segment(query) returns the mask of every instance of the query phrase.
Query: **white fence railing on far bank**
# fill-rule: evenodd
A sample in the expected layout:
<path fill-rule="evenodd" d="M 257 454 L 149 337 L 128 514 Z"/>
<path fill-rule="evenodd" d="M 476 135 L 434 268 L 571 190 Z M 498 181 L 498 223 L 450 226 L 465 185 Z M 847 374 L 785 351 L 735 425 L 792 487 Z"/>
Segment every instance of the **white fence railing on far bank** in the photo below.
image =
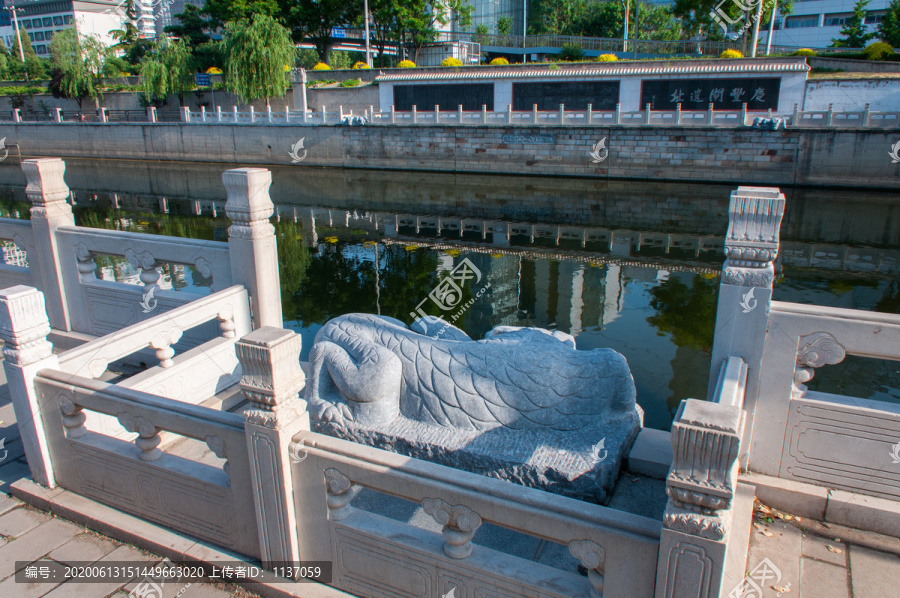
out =
<path fill-rule="evenodd" d="M 679 103 L 674 110 L 653 110 L 649 104 L 639 111 L 623 111 L 618 103 L 615 110 L 594 110 L 590 103 L 585 110 L 572 110 L 561 104 L 556 110 L 539 110 L 536 105 L 529 111 L 515 111 L 508 105 L 505 110 L 465 110 L 459 105 L 456 110 L 443 109 L 439 106 L 424 110 L 415 105 L 408 111 L 397 110 L 393 105 L 389 110 L 376 110 L 373 105 L 361 112 L 339 106 L 335 110 L 323 105 L 319 110 L 273 110 L 269 107 L 265 112 L 257 112 L 252 106 L 246 111 L 233 107 L 229 110 L 218 106 L 214 110 L 182 108 L 179 124 L 240 124 L 273 125 L 424 125 L 569 126 L 652 125 L 674 126 L 753 126 L 757 118 L 780 119 L 779 126 L 798 127 L 858 128 L 900 128 L 900 111 L 871 111 L 868 104 L 861 111 L 834 111 L 831 105 L 825 111 L 802 111 L 796 103 L 792 112 L 787 114 L 771 111 L 749 111 L 745 103 L 740 110 L 718 110 L 710 103 L 705 110 L 683 110 Z M 131 115 L 126 119 L 113 119 L 106 108 L 99 111 L 96 120 L 86 121 L 80 113 L 68 119 L 61 109 L 55 109 L 50 122 L 93 124 L 133 124 L 137 122 L 172 124 L 171 118 L 163 119 L 153 107 L 147 109 L 145 119 L 140 120 Z M 18 109 L 9 114 L 13 122 L 26 122 Z M 7 120 L 1 113 L 0 120 Z"/>

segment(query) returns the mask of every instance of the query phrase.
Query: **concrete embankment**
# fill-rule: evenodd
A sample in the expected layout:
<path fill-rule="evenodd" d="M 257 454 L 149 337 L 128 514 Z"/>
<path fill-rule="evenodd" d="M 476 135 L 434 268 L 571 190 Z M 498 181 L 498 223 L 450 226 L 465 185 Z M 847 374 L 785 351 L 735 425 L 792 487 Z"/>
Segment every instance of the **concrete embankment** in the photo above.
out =
<path fill-rule="evenodd" d="M 900 139 L 900 129 L 796 129 L 768 131 L 745 128 L 636 126 L 624 127 L 381 126 L 358 127 L 285 125 L 146 123 L 87 124 L 73 123 L 4 123 L 0 128 L 7 145 L 18 144 L 22 157 L 46 156 L 204 162 L 257 165 L 291 165 L 456 172 L 706 182 L 710 181 L 762 185 L 828 186 L 879 189 L 900 189 L 900 164 L 892 162 L 890 151 Z M 292 157 L 291 151 L 302 138 L 303 144 Z"/>

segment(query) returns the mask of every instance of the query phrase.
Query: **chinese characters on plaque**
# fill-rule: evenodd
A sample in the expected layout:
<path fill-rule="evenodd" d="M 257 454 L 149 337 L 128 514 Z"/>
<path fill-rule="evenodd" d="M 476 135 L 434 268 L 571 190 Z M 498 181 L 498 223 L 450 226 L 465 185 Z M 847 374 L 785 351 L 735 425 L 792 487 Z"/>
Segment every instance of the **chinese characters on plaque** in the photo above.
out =
<path fill-rule="evenodd" d="M 769 109 L 777 110 L 780 87 L 780 78 L 736 78 L 732 79 L 710 79 L 646 80 L 642 82 L 641 110 L 649 103 L 652 110 L 674 110 L 680 102 L 682 110 L 707 110 L 710 103 L 717 109 L 739 110 L 743 104 L 747 104 L 748 111 L 765 111 Z"/>

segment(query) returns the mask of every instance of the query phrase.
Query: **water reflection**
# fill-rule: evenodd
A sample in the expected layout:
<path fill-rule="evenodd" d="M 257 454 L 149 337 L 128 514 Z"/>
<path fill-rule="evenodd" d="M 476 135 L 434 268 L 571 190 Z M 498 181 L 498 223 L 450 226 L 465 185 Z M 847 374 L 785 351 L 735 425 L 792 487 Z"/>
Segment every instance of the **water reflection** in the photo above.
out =
<path fill-rule="evenodd" d="M 536 326 L 566 331 L 576 337 L 579 350 L 610 346 L 628 358 L 648 427 L 667 429 L 682 398 L 705 397 L 730 186 L 664 185 L 573 180 L 301 169 L 273 170 L 274 224 L 278 241 L 284 322 L 303 336 L 304 358 L 318 329 L 330 318 L 353 311 L 376 313 L 411 322 L 410 313 L 464 257 L 478 268 L 488 289 L 476 299 L 477 288 L 464 286 L 460 305 L 475 300 L 455 323 L 476 339 L 497 325 Z M 895 280 L 900 273 L 900 208 L 881 194 L 859 194 L 855 210 L 847 210 L 843 194 L 790 190 L 774 297 L 780 300 L 900 313 L 900 290 Z M 161 165 L 104 163 L 104 178 L 98 178 L 98 164 L 67 161 L 67 179 L 74 192 L 73 208 L 78 225 L 224 241 L 228 236 L 220 165 Z M 812 382 L 859 396 L 900 402 L 897 367 L 871 363 L 864 368 L 821 370 Z M 27 217 L 29 206 L 10 166 L 0 164 L 0 211 L 4 216 Z M 168 265 L 164 274 L 186 292 L 208 292 L 209 281 L 181 265 Z M 134 275 L 113 260 L 107 266 L 122 281 Z M 448 317 L 434 302 L 423 303 L 425 313 Z"/>

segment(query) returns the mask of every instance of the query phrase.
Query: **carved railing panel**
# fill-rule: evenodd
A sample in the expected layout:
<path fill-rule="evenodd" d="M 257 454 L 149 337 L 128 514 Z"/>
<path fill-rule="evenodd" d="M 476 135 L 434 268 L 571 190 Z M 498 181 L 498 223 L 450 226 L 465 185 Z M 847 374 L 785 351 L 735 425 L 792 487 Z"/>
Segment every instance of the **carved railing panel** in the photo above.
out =
<path fill-rule="evenodd" d="M 411 595 L 446 595 L 456 586 L 456 596 L 480 595 L 605 598 L 650 598 L 654 591 L 661 522 L 415 459 L 312 432 L 295 434 L 291 454 L 301 555 L 306 559 L 335 560 L 334 584 L 345 591 L 382 596 Z M 587 570 L 587 577 L 486 548 L 473 540 L 485 522 L 567 546 L 575 562 Z M 442 528 L 440 534 L 384 517 L 353 505 L 352 497 L 359 487 L 418 503 Z"/>

